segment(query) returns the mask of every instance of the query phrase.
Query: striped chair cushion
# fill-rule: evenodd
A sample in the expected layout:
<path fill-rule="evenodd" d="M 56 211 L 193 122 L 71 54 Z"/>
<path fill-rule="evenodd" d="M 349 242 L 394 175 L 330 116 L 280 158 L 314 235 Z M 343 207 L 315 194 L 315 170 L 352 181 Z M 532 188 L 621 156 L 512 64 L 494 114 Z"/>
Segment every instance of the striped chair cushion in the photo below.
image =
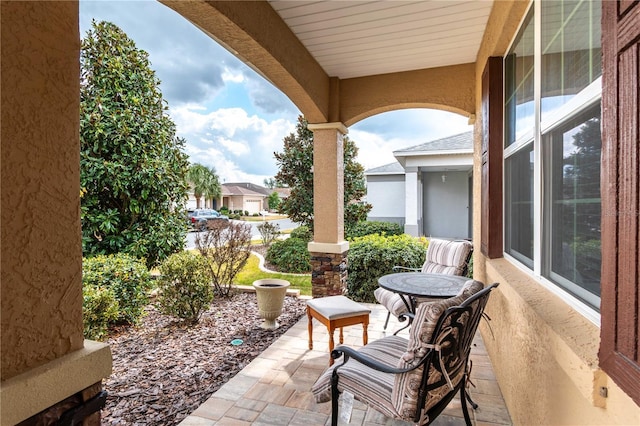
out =
<path fill-rule="evenodd" d="M 357 399 L 369 405 L 388 417 L 397 417 L 398 415 L 391 401 L 392 392 L 394 385 L 395 375 L 378 371 L 364 365 L 351 358 L 345 365 L 340 367 L 338 371 L 339 378 L 338 387 L 340 392 L 346 391 L 355 395 Z M 386 364 L 395 366 L 407 348 L 407 339 L 392 335 L 374 341 L 363 347 L 358 351 Z M 330 382 L 333 369 L 342 364 L 338 361 L 324 372 L 311 388 L 317 403 L 331 401 L 331 389 Z"/>
<path fill-rule="evenodd" d="M 374 291 L 374 295 L 379 304 L 383 305 L 392 314 L 397 317 L 407 312 L 408 310 L 400 295 L 396 293 L 390 291 L 379 287 Z"/>
<path fill-rule="evenodd" d="M 397 364 L 398 368 L 409 368 L 415 366 L 430 349 L 424 346 L 431 341 L 439 318 L 449 307 L 459 305 L 472 295 L 484 288 L 483 282 L 468 280 L 457 296 L 448 299 L 440 300 L 419 304 L 410 331 L 410 336 L 407 346 L 407 350 L 402 356 Z M 399 375 L 394 384 L 392 400 L 394 406 L 402 418 L 409 419 L 414 417 L 417 407 L 418 392 L 422 378 L 423 366 L 406 373 Z M 444 385 L 429 391 L 425 405 L 425 412 L 451 390 L 446 383 Z M 429 383 L 433 383 L 441 378 L 440 374 L 432 368 L 429 374 Z M 450 377 L 454 387 L 461 379 L 464 372 L 462 371 L 455 377 Z"/>
<path fill-rule="evenodd" d="M 427 249 L 425 262 L 422 268 L 422 272 L 431 273 L 439 273 L 453 275 L 462 275 L 465 268 L 467 259 L 472 249 L 471 243 L 467 241 L 450 241 L 431 238 Z"/>

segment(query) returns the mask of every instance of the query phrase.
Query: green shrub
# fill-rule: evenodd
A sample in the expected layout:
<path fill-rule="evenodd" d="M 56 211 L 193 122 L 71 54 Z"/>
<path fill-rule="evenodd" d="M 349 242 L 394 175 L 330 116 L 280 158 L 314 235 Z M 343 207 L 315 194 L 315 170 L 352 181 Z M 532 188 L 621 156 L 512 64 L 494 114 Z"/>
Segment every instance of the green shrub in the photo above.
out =
<path fill-rule="evenodd" d="M 359 302 L 376 302 L 373 293 L 378 286 L 377 280 L 381 276 L 392 272 L 392 266 L 419 267 L 424 263 L 427 243 L 426 239 L 413 237 L 404 234 L 389 236 L 370 235 L 356 238 L 350 243 L 348 255 L 348 271 L 347 286 L 349 297 Z"/>
<path fill-rule="evenodd" d="M 101 255 L 83 259 L 83 286 L 105 287 L 112 290 L 119 304 L 119 313 L 117 321 L 135 324 L 140 320 L 148 303 L 148 294 L 152 283 L 150 274 L 144 262 L 124 253 L 109 255 Z"/>
<path fill-rule="evenodd" d="M 213 299 L 213 290 L 211 286 L 207 263 L 203 256 L 195 252 L 185 251 L 171 255 L 160 266 L 161 277 L 159 283 L 158 303 L 161 312 L 170 315 L 193 322 L 197 322 L 204 311 L 208 309 Z"/>
<path fill-rule="evenodd" d="M 229 211 L 228 207 L 227 206 L 223 206 L 219 209 L 219 213 L 223 214 L 224 215 L 228 215 Z"/>
<path fill-rule="evenodd" d="M 83 285 L 83 316 L 84 338 L 94 340 L 100 340 L 106 335 L 109 324 L 113 322 L 118 318 L 119 312 L 119 306 L 114 293 L 112 289 L 104 287 L 99 287 L 91 285 Z"/>
<path fill-rule="evenodd" d="M 279 271 L 291 273 L 307 273 L 311 271 L 310 259 L 310 255 L 307 248 L 307 242 L 297 238 L 290 238 L 282 241 L 277 241 L 271 245 L 266 254 L 266 260 L 277 267 Z"/>
<path fill-rule="evenodd" d="M 302 225 L 292 230 L 290 234 L 290 238 L 296 238 L 302 240 L 306 242 L 309 242 L 313 240 L 313 234 L 308 226 Z"/>
<path fill-rule="evenodd" d="M 391 222 L 373 221 L 360 221 L 348 230 L 346 237 L 349 239 L 375 234 L 388 236 L 393 235 L 402 235 L 404 232 L 403 227 L 399 224 Z"/>
<path fill-rule="evenodd" d="M 244 210 L 244 216 L 249 216 L 249 212 L 246 210 Z"/>

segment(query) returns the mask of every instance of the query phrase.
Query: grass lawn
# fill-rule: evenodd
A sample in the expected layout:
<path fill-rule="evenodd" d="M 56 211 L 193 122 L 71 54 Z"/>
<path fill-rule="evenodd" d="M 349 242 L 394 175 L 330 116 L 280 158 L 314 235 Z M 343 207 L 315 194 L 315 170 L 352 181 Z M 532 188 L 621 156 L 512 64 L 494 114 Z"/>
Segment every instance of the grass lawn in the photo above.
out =
<path fill-rule="evenodd" d="M 311 296 L 311 275 L 301 275 L 281 273 L 268 273 L 259 269 L 259 258 L 252 254 L 251 255 L 247 263 L 241 272 L 235 277 L 234 282 L 235 284 L 252 286 L 253 281 L 266 278 L 279 279 L 283 279 L 290 282 L 290 288 L 295 289 L 299 289 L 301 295 Z"/>

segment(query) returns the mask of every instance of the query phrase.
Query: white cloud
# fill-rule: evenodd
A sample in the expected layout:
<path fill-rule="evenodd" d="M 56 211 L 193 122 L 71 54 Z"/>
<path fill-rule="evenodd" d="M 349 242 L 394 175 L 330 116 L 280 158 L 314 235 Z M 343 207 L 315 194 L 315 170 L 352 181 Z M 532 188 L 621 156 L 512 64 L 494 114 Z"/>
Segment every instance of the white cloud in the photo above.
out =
<path fill-rule="evenodd" d="M 355 141 L 358 148 L 358 154 L 357 161 L 362 164 L 365 170 L 394 162 L 395 159 L 392 153 L 398 141 L 390 140 L 386 140 L 379 135 L 362 130 L 355 129 L 349 131 L 348 135 L 351 140 Z"/>
<path fill-rule="evenodd" d="M 236 156 L 245 155 L 250 153 L 250 148 L 245 141 L 236 141 L 220 137 L 218 140 L 221 145 L 226 148 L 226 150 Z"/>
<path fill-rule="evenodd" d="M 215 168 L 221 180 L 229 182 L 236 181 L 246 181 L 262 184 L 265 178 L 274 176 L 278 171 L 273 152 L 283 150 L 283 138 L 295 130 L 295 117 L 274 119 L 270 121 L 255 115 L 249 115 L 241 108 L 226 108 L 211 112 L 191 106 L 186 106 L 171 109 L 171 116 L 176 124 L 178 136 L 184 137 L 187 141 L 187 152 L 192 163 L 197 162 Z"/>
<path fill-rule="evenodd" d="M 237 70 L 232 70 L 228 68 L 225 68 L 222 74 L 222 79 L 224 82 L 239 83 L 237 84 L 242 83 L 246 81 L 245 77 L 242 72 L 241 72 Z"/>

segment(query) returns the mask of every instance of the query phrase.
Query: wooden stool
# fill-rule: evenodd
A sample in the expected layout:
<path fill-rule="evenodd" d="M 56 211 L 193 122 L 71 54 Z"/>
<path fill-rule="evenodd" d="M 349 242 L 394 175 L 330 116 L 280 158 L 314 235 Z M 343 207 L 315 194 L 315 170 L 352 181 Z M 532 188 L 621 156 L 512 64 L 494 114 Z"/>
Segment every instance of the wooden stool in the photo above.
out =
<path fill-rule="evenodd" d="M 313 328 L 312 323 L 312 318 L 315 318 L 325 325 L 329 332 L 329 354 L 334 348 L 334 340 L 333 336 L 335 328 L 340 328 L 339 343 L 343 344 L 343 327 L 363 323 L 363 343 L 365 346 L 368 342 L 367 326 L 368 328 L 370 310 L 344 296 L 328 296 L 330 297 L 315 298 L 308 301 L 306 308 L 308 319 L 309 349 L 313 349 L 312 332 Z M 332 365 L 334 361 L 330 355 L 329 365 Z"/>

